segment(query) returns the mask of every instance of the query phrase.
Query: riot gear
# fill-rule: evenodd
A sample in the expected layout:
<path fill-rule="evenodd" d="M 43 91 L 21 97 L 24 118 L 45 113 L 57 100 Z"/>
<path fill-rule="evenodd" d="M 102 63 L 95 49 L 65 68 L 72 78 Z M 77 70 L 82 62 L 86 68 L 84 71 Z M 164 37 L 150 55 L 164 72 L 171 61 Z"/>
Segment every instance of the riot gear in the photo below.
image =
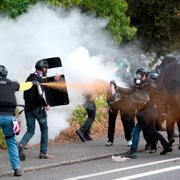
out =
<path fill-rule="evenodd" d="M 149 75 L 149 71 L 147 69 L 143 68 L 139 68 L 136 70 L 136 74 L 144 75 L 148 76 Z"/>
<path fill-rule="evenodd" d="M 146 81 L 149 74 L 149 71 L 147 69 L 143 68 L 140 68 L 136 70 L 136 77 L 134 79 L 134 83 L 139 86 L 140 84 Z"/>
<path fill-rule="evenodd" d="M 0 77 L 5 78 L 7 77 L 8 72 L 5 66 L 1 65 L 0 66 Z"/>
<path fill-rule="evenodd" d="M 46 60 L 40 60 L 36 62 L 35 69 L 38 70 L 43 70 L 43 68 L 48 68 L 49 66 Z"/>

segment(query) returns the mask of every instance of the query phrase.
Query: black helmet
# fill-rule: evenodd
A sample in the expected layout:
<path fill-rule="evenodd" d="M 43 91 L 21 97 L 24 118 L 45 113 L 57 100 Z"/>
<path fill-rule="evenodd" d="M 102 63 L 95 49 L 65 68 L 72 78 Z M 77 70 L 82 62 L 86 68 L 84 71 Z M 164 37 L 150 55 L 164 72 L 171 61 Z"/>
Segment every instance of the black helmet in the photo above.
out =
<path fill-rule="evenodd" d="M 136 74 L 139 74 L 148 76 L 149 75 L 149 71 L 147 69 L 143 68 L 139 68 L 136 70 Z"/>
<path fill-rule="evenodd" d="M 48 68 L 48 66 L 49 66 L 47 61 L 45 60 L 40 60 L 36 62 L 35 69 L 38 70 L 42 70 L 44 68 Z"/>
<path fill-rule="evenodd" d="M 8 73 L 8 72 L 5 66 L 1 65 L 0 66 L 0 77 L 6 78 Z"/>

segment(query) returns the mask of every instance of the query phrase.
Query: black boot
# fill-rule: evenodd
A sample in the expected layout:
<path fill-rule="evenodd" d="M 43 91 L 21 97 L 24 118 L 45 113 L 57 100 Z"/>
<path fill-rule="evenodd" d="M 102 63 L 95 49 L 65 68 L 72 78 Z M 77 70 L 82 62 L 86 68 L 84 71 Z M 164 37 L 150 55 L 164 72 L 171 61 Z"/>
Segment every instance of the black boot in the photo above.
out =
<path fill-rule="evenodd" d="M 165 147 L 164 145 L 164 148 L 162 152 L 160 152 L 160 155 L 164 155 L 169 152 L 172 152 L 172 148 L 168 143 Z"/>
<path fill-rule="evenodd" d="M 76 131 L 76 132 L 82 142 L 85 142 L 86 140 L 84 133 L 81 129 L 81 128 L 77 130 Z"/>
<path fill-rule="evenodd" d="M 22 174 L 22 173 L 21 169 L 14 169 L 14 176 L 21 176 Z"/>
<path fill-rule="evenodd" d="M 122 154 L 122 157 L 128 157 L 126 158 L 136 159 L 137 157 L 137 151 L 136 150 L 131 148 L 131 149 L 126 152 Z"/>
<path fill-rule="evenodd" d="M 24 153 L 23 154 L 23 149 L 22 145 L 19 145 L 18 148 L 19 154 L 19 158 L 21 161 L 25 161 L 26 159 L 26 157 Z"/>
<path fill-rule="evenodd" d="M 174 137 L 173 139 L 172 137 L 169 141 L 169 144 L 172 148 L 172 146 L 175 141 Z"/>

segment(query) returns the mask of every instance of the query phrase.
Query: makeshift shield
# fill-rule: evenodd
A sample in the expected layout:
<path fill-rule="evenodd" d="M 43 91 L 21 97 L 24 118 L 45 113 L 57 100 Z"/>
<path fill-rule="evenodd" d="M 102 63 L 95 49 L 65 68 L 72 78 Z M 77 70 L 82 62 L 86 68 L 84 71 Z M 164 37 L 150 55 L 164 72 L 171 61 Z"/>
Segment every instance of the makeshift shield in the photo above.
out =
<path fill-rule="evenodd" d="M 63 85 L 63 89 L 55 89 L 51 87 L 45 86 L 44 91 L 45 89 L 45 98 L 48 105 L 53 106 L 65 105 L 69 104 L 69 98 L 67 89 L 66 85 L 65 76 L 63 72 L 62 63 L 60 58 L 58 57 L 54 57 L 52 58 L 42 59 L 48 62 L 49 68 L 48 66 L 48 71 L 46 81 L 48 83 L 50 82 L 55 84 L 56 83 L 62 83 Z M 56 75 L 60 75 L 60 79 L 58 82 L 54 80 Z"/>

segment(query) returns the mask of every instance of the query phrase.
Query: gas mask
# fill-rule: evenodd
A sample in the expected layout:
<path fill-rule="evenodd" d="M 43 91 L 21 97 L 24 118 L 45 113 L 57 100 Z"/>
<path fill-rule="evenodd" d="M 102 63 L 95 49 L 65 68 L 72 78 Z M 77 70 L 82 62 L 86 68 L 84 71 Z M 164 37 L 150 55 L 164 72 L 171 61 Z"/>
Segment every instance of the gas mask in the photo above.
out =
<path fill-rule="evenodd" d="M 142 82 L 141 78 L 141 74 L 136 74 L 135 79 L 134 77 L 134 81 L 135 85 L 140 85 Z"/>

